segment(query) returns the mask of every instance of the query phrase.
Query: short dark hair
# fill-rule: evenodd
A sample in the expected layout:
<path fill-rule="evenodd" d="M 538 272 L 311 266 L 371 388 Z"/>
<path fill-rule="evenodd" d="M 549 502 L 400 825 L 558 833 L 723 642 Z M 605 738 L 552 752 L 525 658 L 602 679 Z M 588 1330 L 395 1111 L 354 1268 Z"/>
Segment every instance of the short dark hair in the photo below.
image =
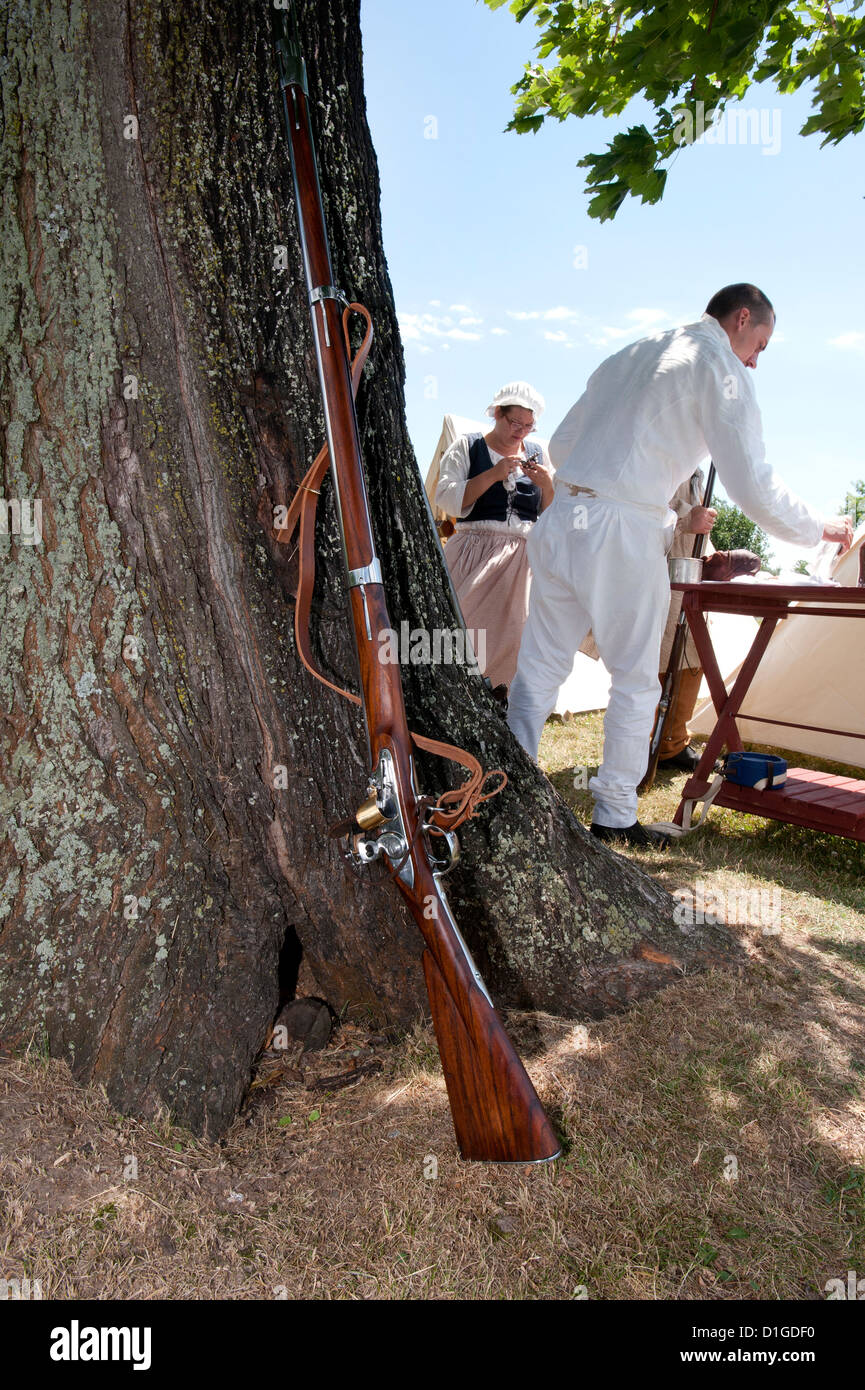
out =
<path fill-rule="evenodd" d="M 706 308 L 705 312 L 720 321 L 744 307 L 749 309 L 753 320 L 758 323 L 766 322 L 775 316 L 774 308 L 770 300 L 756 285 L 745 282 L 725 286 L 711 298 Z"/>

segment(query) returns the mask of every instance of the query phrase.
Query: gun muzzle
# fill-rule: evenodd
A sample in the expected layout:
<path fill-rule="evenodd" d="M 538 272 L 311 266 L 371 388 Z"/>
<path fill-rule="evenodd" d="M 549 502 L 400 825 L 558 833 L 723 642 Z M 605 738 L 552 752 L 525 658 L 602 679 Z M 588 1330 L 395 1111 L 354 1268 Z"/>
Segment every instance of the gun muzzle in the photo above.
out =
<path fill-rule="evenodd" d="M 293 2 L 288 7 L 277 12 L 276 25 L 277 32 L 276 49 L 281 89 L 291 85 L 300 86 L 306 95 L 308 92 L 306 66 L 301 50 L 297 29 L 296 18 Z"/>

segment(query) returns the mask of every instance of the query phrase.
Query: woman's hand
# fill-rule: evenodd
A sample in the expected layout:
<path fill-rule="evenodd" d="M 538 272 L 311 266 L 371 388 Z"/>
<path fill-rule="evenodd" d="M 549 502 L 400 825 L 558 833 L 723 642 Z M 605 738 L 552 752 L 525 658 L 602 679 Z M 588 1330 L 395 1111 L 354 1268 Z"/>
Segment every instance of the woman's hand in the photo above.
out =
<path fill-rule="evenodd" d="M 510 475 L 514 473 L 519 467 L 524 466 L 524 461 L 519 455 L 506 455 L 501 457 L 489 472 L 490 476 L 497 481 L 504 483 Z"/>
<path fill-rule="evenodd" d="M 487 490 L 497 482 L 503 483 L 523 462 L 519 456 L 504 456 L 489 469 L 467 480 L 463 495 L 462 506 L 463 510 L 470 508 Z"/>
<path fill-rule="evenodd" d="M 534 460 L 526 460 L 521 464 L 528 479 L 540 487 L 542 496 L 541 511 L 553 500 L 554 488 L 554 480 L 552 472 L 547 466 Z"/>

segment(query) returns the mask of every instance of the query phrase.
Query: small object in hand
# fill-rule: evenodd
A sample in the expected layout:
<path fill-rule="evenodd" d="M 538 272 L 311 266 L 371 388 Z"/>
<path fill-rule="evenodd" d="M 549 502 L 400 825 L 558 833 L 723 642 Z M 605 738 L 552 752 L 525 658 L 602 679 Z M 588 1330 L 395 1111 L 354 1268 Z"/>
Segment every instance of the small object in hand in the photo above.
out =
<path fill-rule="evenodd" d="M 744 549 L 738 549 L 730 551 L 717 551 L 704 559 L 702 579 L 714 582 L 724 582 L 745 575 L 753 575 L 759 572 L 762 563 L 759 556 Z"/>

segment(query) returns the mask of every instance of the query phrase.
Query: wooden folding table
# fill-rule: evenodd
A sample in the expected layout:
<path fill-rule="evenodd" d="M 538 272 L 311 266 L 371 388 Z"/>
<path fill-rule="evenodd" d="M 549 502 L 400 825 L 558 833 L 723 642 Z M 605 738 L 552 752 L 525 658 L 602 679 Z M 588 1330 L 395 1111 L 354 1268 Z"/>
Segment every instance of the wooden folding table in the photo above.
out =
<path fill-rule="evenodd" d="M 716 761 L 724 746 L 729 752 L 743 749 L 736 722 L 737 716 L 767 725 L 767 743 L 772 743 L 771 728 L 778 725 L 865 738 L 861 731 L 829 729 L 742 712 L 742 705 L 778 621 L 803 615 L 865 619 L 865 588 L 824 585 L 782 585 L 739 582 L 673 583 L 672 588 L 683 593 L 683 605 L 718 718 L 696 769 L 686 784 L 673 822 L 682 825 L 687 804 L 704 799 L 709 791 Z M 786 783 L 778 789 L 761 791 L 724 781 L 712 800 L 713 804 L 865 842 L 865 781 L 801 768 L 788 768 Z M 728 694 L 717 663 L 705 617 L 706 612 L 742 614 L 762 619 L 749 651 Z M 865 636 L 865 631 L 853 629 L 850 634 Z"/>

